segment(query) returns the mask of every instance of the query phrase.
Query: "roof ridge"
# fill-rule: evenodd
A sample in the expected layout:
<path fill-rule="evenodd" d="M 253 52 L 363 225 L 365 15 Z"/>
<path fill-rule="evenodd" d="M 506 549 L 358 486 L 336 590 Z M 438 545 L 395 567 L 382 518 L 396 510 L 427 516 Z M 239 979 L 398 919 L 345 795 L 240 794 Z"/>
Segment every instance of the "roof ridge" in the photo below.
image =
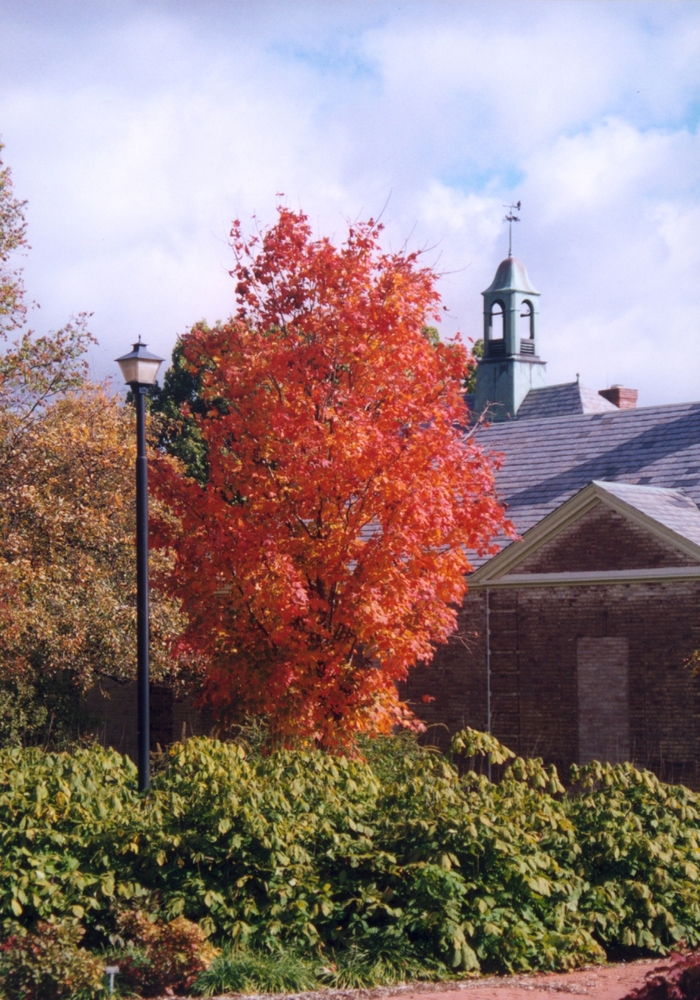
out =
<path fill-rule="evenodd" d="M 514 419 L 506 421 L 496 421 L 486 424 L 487 428 L 497 427 L 501 429 L 517 426 L 523 428 L 527 425 L 531 426 L 538 423 L 545 423 L 550 424 L 555 421 L 578 419 L 598 419 L 612 416 L 616 418 L 633 418 L 641 413 L 648 413 L 652 411 L 680 409 L 700 409 L 700 401 L 681 403 L 657 404 L 652 406 L 638 407 L 626 409 L 617 408 L 594 413 L 568 413 L 555 416 L 534 417 L 523 420 Z"/>
<path fill-rule="evenodd" d="M 684 491 L 682 487 L 667 487 L 645 483 L 631 483 L 620 480 L 605 480 L 595 479 L 590 481 L 601 488 L 611 492 L 615 492 L 615 490 L 635 490 L 651 492 L 658 492 L 670 494 L 679 494 L 688 499 L 691 503 L 695 503 L 689 495 Z"/>

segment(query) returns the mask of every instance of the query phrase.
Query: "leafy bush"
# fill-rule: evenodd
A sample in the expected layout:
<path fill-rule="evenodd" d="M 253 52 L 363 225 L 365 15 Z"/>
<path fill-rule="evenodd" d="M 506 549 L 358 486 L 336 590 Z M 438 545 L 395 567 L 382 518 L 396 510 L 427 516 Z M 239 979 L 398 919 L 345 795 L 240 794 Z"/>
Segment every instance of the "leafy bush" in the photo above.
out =
<path fill-rule="evenodd" d="M 138 992 L 142 996 L 157 996 L 169 991 L 187 991 L 200 973 L 207 969 L 219 953 L 207 940 L 204 933 L 198 925 L 180 916 L 169 922 L 151 921 L 139 911 L 126 911 L 120 915 L 118 922 L 119 929 L 127 944 L 115 961 L 119 968 L 119 983 L 121 987 Z"/>
<path fill-rule="evenodd" d="M 696 1000 L 700 993 L 700 955 L 697 951 L 686 954 L 673 954 L 668 965 L 658 967 L 646 974 L 644 986 L 630 992 L 623 1000 Z"/>
<path fill-rule="evenodd" d="M 11 1000 L 60 1000 L 67 997 L 73 1000 L 86 1000 L 104 996 L 104 964 L 86 950 L 78 946 L 84 932 L 78 925 L 40 923 L 33 934 L 20 926 L 0 944 L 0 993 Z"/>
<path fill-rule="evenodd" d="M 39 921 L 85 918 L 88 926 L 111 910 L 115 898 L 126 900 L 143 896 L 145 891 L 131 876 L 133 850 L 138 851 L 138 837 L 146 833 L 148 821 L 136 788 L 136 769 L 129 759 L 97 747 L 81 748 L 71 753 L 44 753 L 37 748 L 14 748 L 0 750 L 0 919 L 5 927 L 17 920 L 29 928 Z"/>
<path fill-rule="evenodd" d="M 82 921 L 92 948 L 119 934 L 119 912 L 140 909 L 152 928 L 175 927 L 177 917 L 193 922 L 226 950 L 205 976 L 262 983 L 275 976 L 299 977 L 311 962 L 318 981 L 341 986 L 422 976 L 438 978 L 488 970 L 560 969 L 595 961 L 621 949 L 667 954 L 681 940 L 700 945 L 700 846 L 698 797 L 686 789 L 663 785 L 654 776 L 626 765 L 591 765 L 573 770 L 574 791 L 566 795 L 554 768 L 512 756 L 492 738 L 465 731 L 453 748 L 468 758 L 485 753 L 506 770 L 497 785 L 473 771 L 460 775 L 448 759 L 404 738 L 367 743 L 363 760 L 309 751 L 248 752 L 240 745 L 199 738 L 171 747 L 146 797 L 137 795 L 134 765 L 112 751 L 86 747 L 71 754 L 44 754 L 37 750 L 0 750 L 0 918 L 6 927 L 70 919 Z M 133 964 L 155 962 L 133 947 Z M 283 951 L 289 969 L 278 971 Z"/>
<path fill-rule="evenodd" d="M 576 831 L 576 864 L 590 885 L 580 900 L 581 909 L 595 926 L 597 937 L 606 948 L 645 949 L 663 954 L 682 940 L 694 948 L 700 943 L 700 841 L 698 796 L 683 787 L 666 786 L 649 772 L 637 770 L 629 764 L 605 765 L 595 762 L 584 767 L 572 769 L 572 778 L 581 791 L 567 802 L 567 811 Z"/>

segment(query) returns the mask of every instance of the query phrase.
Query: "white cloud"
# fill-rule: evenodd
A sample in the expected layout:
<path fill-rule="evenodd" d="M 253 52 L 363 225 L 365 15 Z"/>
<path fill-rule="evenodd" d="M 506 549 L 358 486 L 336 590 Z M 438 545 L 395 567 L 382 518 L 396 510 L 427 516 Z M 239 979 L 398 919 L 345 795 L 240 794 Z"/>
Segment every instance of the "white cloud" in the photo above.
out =
<path fill-rule="evenodd" d="M 133 335 L 141 334 L 160 352 L 169 352 L 176 334 L 201 317 L 225 316 L 233 305 L 226 234 L 232 217 L 272 219 L 278 190 L 307 211 L 317 229 L 340 236 L 346 219 L 385 211 L 388 242 L 430 247 L 449 311 L 444 327 L 480 335 L 481 296 L 506 248 L 502 203 L 523 198 L 524 210 L 515 243 L 542 295 L 542 343 L 553 382 L 581 375 L 598 388 L 607 380 L 637 385 L 646 403 L 698 397 L 697 221 L 700 179 L 697 116 L 700 97 L 700 7 L 685 3 L 442 2 L 266 3 L 152 0 L 9 0 L 0 11 L 0 128 L 19 194 L 28 198 L 32 250 L 26 276 L 49 324 L 57 325 L 71 310 L 92 309 L 101 346 L 94 359 L 101 374 Z"/>
<path fill-rule="evenodd" d="M 549 150 L 540 151 L 528 164 L 524 195 L 541 221 L 543 246 L 549 246 L 546 259 L 538 260 L 538 272 L 548 275 L 549 291 L 542 305 L 550 375 L 554 381 L 570 380 L 575 368 L 599 389 L 607 380 L 639 385 L 643 404 L 698 397 L 700 362 L 700 308 L 694 292 L 700 267 L 700 245 L 692 237 L 692 220 L 699 217 L 697 166 L 700 162 L 700 136 L 685 129 L 642 131 L 618 120 L 608 120 L 585 133 L 558 139 Z"/>
<path fill-rule="evenodd" d="M 659 191 L 672 189 L 680 196 L 697 178 L 697 137 L 685 131 L 641 130 L 623 121 L 608 119 L 591 129 L 574 135 L 558 138 L 552 146 L 540 151 L 527 162 L 527 173 L 532 185 L 539 189 L 543 221 L 550 224 L 566 215 L 592 216 L 603 211 L 615 210 L 615 206 L 629 206 L 645 198 L 657 196 Z"/>

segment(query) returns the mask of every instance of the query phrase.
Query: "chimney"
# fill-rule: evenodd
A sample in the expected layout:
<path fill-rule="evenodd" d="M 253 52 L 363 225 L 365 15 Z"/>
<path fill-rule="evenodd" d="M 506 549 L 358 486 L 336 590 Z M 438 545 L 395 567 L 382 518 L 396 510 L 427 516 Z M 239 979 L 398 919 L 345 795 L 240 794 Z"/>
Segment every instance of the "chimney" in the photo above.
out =
<path fill-rule="evenodd" d="M 611 402 L 620 409 L 631 409 L 636 408 L 638 395 L 638 390 L 634 389 L 625 388 L 619 385 L 614 385 L 607 389 L 599 391 L 599 395 Z"/>

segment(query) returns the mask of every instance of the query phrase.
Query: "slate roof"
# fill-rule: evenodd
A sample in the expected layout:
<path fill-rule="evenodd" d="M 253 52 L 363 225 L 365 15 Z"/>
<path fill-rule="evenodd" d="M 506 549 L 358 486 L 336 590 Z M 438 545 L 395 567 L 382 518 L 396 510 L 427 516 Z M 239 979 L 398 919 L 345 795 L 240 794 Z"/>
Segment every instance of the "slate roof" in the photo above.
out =
<path fill-rule="evenodd" d="M 476 433 L 476 441 L 487 451 L 503 455 L 502 467 L 497 476 L 497 489 L 517 530 L 521 535 L 593 480 L 680 490 L 696 504 L 700 501 L 700 402 L 634 409 L 574 414 L 543 419 L 518 419 L 481 428 Z"/>
<path fill-rule="evenodd" d="M 595 391 L 577 382 L 573 382 L 530 390 L 523 401 L 517 413 L 516 420 L 526 420 L 555 417 L 573 414 L 582 414 L 606 412 L 619 412 L 618 407 Z"/>
<path fill-rule="evenodd" d="M 682 491 L 655 486 L 635 485 L 619 482 L 594 482 L 597 486 L 628 504 L 688 540 L 700 546 L 700 509 L 694 501 Z"/>

